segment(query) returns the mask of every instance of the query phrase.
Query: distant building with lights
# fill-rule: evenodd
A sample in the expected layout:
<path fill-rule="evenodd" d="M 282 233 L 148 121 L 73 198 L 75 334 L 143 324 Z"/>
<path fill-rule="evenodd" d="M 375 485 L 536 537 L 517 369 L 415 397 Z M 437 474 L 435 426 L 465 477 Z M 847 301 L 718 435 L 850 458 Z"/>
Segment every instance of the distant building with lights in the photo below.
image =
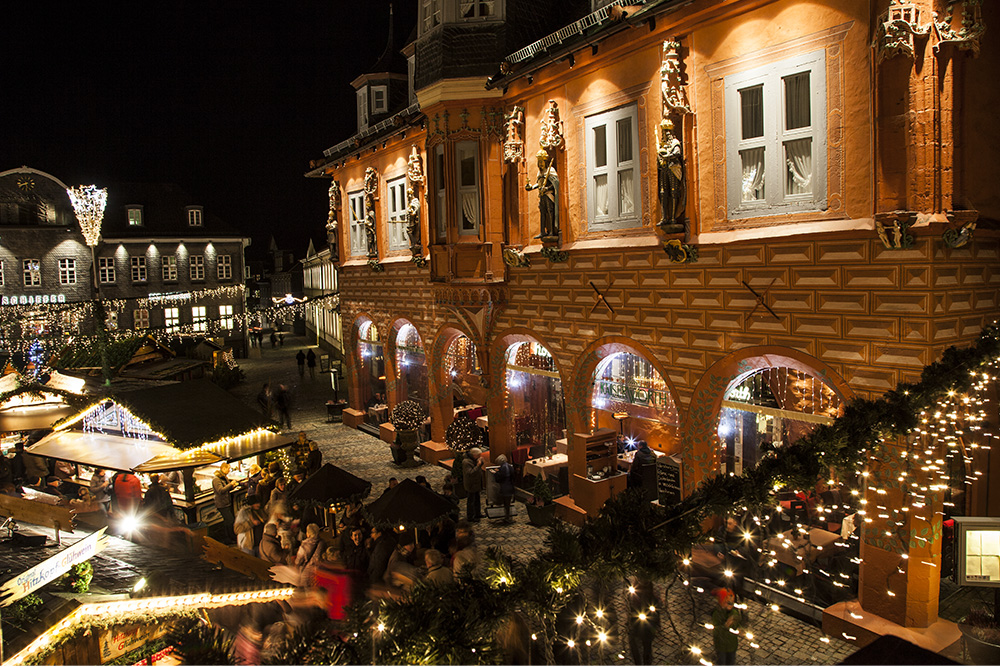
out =
<path fill-rule="evenodd" d="M 999 3 L 912 0 L 638 1 L 420 0 L 415 38 L 405 45 L 392 43 L 376 66 L 353 81 L 359 130 L 325 150 L 306 175 L 333 181 L 329 230 L 339 276 L 350 399 L 343 422 L 365 429 L 383 413 L 366 409 L 373 394 L 385 392 L 390 406 L 413 397 L 430 407 L 430 438 L 420 450 L 429 461 L 448 460 L 444 434 L 462 400 L 485 406 L 491 452 L 522 463 L 527 452 L 565 447 L 569 459 L 557 515 L 579 524 L 625 486 L 600 429 L 648 440 L 654 450 L 679 459 L 683 492 L 717 473 L 742 474 L 767 454 L 839 416 L 851 400 L 875 397 L 913 379 L 948 346 L 969 344 L 1000 315 L 1000 203 L 995 186 L 1000 149 L 989 110 L 1000 104 L 996 78 L 1000 46 L 984 26 L 1000 24 Z M 863 608 L 907 627 L 926 627 L 936 621 L 941 558 L 941 515 L 930 512 L 929 527 L 907 516 L 905 530 L 931 535 L 909 545 L 908 569 L 887 589 L 900 555 L 876 537 L 863 542 L 859 592 Z M 1000 494 L 988 494 L 990 475 L 1000 475 L 1000 462 L 981 452 L 968 457 L 988 481 L 966 485 L 961 472 L 932 501 L 954 503 L 951 513 L 1000 515 Z M 393 48 L 408 59 L 405 69 L 391 56 Z"/>
<path fill-rule="evenodd" d="M 305 332 L 308 344 L 315 344 L 325 351 L 332 352 L 333 359 L 343 359 L 343 343 L 339 302 L 332 306 L 324 304 L 307 304 L 305 308 Z M 330 255 L 330 249 L 327 245 L 318 250 L 311 239 L 302 262 L 304 295 L 310 300 L 338 293 L 337 268 Z"/>

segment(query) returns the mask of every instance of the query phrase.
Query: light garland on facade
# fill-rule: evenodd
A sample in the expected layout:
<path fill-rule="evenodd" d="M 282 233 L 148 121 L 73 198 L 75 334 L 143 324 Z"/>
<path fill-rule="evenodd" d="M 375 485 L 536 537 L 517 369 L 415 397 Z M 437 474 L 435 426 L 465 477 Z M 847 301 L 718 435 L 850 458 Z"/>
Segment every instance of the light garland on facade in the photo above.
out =
<path fill-rule="evenodd" d="M 107 189 L 89 185 L 66 189 L 73 207 L 87 246 L 93 248 L 98 244 L 107 200 Z"/>

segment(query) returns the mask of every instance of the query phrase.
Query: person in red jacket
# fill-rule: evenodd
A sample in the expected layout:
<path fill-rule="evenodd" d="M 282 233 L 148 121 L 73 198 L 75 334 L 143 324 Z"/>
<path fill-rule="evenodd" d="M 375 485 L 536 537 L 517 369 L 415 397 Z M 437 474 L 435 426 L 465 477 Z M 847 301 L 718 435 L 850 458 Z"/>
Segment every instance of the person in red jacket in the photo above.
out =
<path fill-rule="evenodd" d="M 118 472 L 113 478 L 113 495 L 115 512 L 125 515 L 135 515 L 139 508 L 142 498 L 142 489 L 139 479 L 130 472 Z"/>

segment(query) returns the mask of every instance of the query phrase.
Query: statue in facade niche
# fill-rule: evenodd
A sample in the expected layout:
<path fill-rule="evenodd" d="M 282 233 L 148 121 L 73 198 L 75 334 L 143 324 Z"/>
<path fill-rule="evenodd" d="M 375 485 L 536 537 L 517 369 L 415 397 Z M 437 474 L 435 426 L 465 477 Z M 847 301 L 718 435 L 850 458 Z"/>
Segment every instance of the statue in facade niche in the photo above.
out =
<path fill-rule="evenodd" d="M 375 205 L 375 200 L 377 199 L 378 183 L 378 173 L 372 166 L 366 169 L 364 180 L 364 188 L 365 212 L 364 222 L 367 244 L 367 256 L 370 258 L 377 258 L 378 252 L 376 230 Z"/>
<path fill-rule="evenodd" d="M 413 185 L 408 185 L 406 192 L 407 200 L 406 217 L 407 233 L 410 244 L 411 253 L 415 255 L 422 255 L 422 248 L 420 230 L 420 218 L 419 214 L 421 206 L 419 197 L 416 193 Z"/>
<path fill-rule="evenodd" d="M 416 145 L 411 147 L 411 153 L 408 159 L 407 166 L 407 177 L 411 185 L 416 184 L 421 184 L 425 181 L 422 169 L 422 162 Z"/>
<path fill-rule="evenodd" d="M 558 195 L 559 181 L 553 157 L 543 148 L 536 153 L 538 168 L 538 175 L 535 183 L 529 183 L 524 186 L 526 190 L 539 190 L 540 234 L 534 238 L 540 238 L 543 242 L 558 243 L 559 239 L 558 206 Z"/>
<path fill-rule="evenodd" d="M 339 261 L 339 245 L 338 230 L 339 222 L 338 218 L 341 205 L 341 193 L 339 181 L 332 180 L 328 191 L 329 205 L 328 219 L 326 225 L 327 239 L 330 246 L 331 257 L 331 261 L 335 262 Z"/>
<path fill-rule="evenodd" d="M 661 122 L 657 138 L 657 153 L 659 198 L 662 211 L 662 218 L 659 224 L 665 231 L 676 232 L 683 231 L 683 224 L 686 201 L 686 188 L 681 143 L 674 131 L 673 121 L 665 119 Z"/>

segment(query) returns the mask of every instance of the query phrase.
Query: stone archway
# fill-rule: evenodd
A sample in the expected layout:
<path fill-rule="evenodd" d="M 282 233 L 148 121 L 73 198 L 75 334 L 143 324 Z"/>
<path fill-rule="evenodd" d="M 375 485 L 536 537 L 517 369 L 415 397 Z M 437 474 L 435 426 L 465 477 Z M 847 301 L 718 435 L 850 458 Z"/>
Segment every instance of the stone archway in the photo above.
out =
<path fill-rule="evenodd" d="M 854 398 L 854 393 L 846 381 L 822 361 L 793 349 L 775 346 L 753 346 L 736 351 L 719 360 L 706 371 L 696 386 L 686 413 L 682 421 L 683 435 L 682 457 L 685 472 L 684 481 L 684 493 L 690 493 L 699 482 L 713 474 L 718 468 L 716 431 L 724 394 L 735 380 L 756 369 L 785 367 L 803 371 L 821 379 L 836 391 L 843 402 Z"/>
<path fill-rule="evenodd" d="M 429 368 L 429 410 L 431 417 L 431 440 L 444 443 L 445 439 L 445 431 L 454 417 L 453 406 L 452 380 L 445 362 L 449 348 L 460 336 L 468 339 L 475 349 L 480 366 L 482 367 L 482 349 L 474 344 L 475 338 L 460 325 L 448 323 L 439 328 L 434 338 L 432 347 L 427 353 L 427 361 Z"/>
<path fill-rule="evenodd" d="M 386 357 L 386 388 L 391 407 L 408 398 L 405 394 L 408 388 L 404 379 L 404 370 L 399 367 L 399 338 L 401 333 L 415 339 L 423 351 L 424 383 L 430 384 L 428 357 L 424 337 L 417 326 L 410 320 L 404 317 L 395 319 L 389 328 L 385 337 Z M 429 390 L 419 391 L 423 396 L 422 400 L 417 400 L 424 408 L 428 410 Z M 417 357 L 414 361 L 419 361 L 420 354 L 413 350 L 413 355 Z"/>

